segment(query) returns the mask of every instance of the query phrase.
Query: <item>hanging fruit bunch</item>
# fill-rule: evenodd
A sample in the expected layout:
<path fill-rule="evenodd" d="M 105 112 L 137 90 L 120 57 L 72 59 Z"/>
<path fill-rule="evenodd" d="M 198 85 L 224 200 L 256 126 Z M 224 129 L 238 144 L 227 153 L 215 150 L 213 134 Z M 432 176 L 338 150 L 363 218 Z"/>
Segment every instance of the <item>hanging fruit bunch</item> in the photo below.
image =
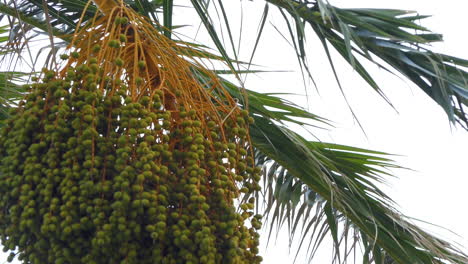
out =
<path fill-rule="evenodd" d="M 29 86 L 30 91 L 0 132 L 0 234 L 4 250 L 13 250 L 10 260 L 16 257 L 24 263 L 215 263 L 259 263 L 257 230 L 261 225 L 259 216 L 253 214 L 254 200 L 249 194 L 259 189 L 259 171 L 254 165 L 248 127 L 252 120 L 223 89 L 216 76 L 192 59 L 183 58 L 177 54 L 178 44 L 162 35 L 142 17 L 121 4 L 93 20 L 92 24 L 76 32 L 68 55 L 61 55 L 67 64 L 59 71 L 44 70 L 41 78 Z M 205 77 L 204 84 L 194 74 Z"/>

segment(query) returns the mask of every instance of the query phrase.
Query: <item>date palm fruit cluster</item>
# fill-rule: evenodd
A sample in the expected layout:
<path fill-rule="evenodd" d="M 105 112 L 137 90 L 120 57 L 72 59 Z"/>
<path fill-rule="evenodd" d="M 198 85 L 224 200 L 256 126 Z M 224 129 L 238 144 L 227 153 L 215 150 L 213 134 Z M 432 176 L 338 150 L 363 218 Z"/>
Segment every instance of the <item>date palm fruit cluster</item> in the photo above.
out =
<path fill-rule="evenodd" d="M 124 6 L 120 6 L 108 15 L 96 19 L 94 25 L 76 33 L 73 52 L 62 57 L 66 64 L 60 72 L 44 70 L 41 78 L 29 86 L 30 91 L 0 132 L 0 237 L 5 250 L 12 250 L 10 260 L 16 257 L 24 263 L 96 263 L 259 263 L 257 229 L 261 227 L 260 216 L 253 213 L 254 201 L 250 194 L 259 188 L 259 170 L 255 167 L 247 127 L 252 120 L 247 111 L 241 110 L 222 88 L 216 78 L 193 61 L 188 61 L 175 54 L 176 44 L 161 35 L 150 25 Z M 211 90 L 201 84 L 193 75 L 193 69 L 210 78 Z"/>

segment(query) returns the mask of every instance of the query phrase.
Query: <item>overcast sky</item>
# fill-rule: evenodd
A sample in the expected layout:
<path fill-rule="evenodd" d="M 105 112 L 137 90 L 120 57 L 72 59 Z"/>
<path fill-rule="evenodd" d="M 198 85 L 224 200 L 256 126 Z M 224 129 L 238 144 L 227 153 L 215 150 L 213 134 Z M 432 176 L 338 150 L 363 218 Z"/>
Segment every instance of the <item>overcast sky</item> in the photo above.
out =
<path fill-rule="evenodd" d="M 268 66 L 268 70 L 283 70 L 292 72 L 271 73 L 248 77 L 246 84 L 248 88 L 264 92 L 289 92 L 303 95 L 288 98 L 315 113 L 334 121 L 336 127 L 328 132 L 312 131 L 320 140 L 372 149 L 400 155 L 394 157 L 398 164 L 414 170 L 394 170 L 395 175 L 400 179 L 388 179 L 391 186 L 385 189 L 400 206 L 400 210 L 406 214 L 447 228 L 459 235 L 459 237 L 437 230 L 443 237 L 456 240 L 468 249 L 468 231 L 466 205 L 468 201 L 468 175 L 466 168 L 468 153 L 468 140 L 467 133 L 456 127 L 450 127 L 444 112 L 431 100 L 416 87 L 389 74 L 375 68 L 371 71 L 397 109 L 398 113 L 387 104 L 348 67 L 343 63 L 338 63 L 339 72 L 348 99 L 364 128 L 367 138 L 353 119 L 338 88 L 318 42 L 312 37 L 308 38 L 310 66 L 318 85 L 319 95 L 312 84 L 308 84 L 308 105 L 304 95 L 304 87 L 293 51 L 271 25 L 267 24 L 262 41 L 253 63 Z M 435 16 L 420 22 L 437 33 L 444 33 L 445 43 L 434 46 L 436 50 L 463 58 L 468 59 L 466 27 L 468 23 L 466 8 L 461 0 L 447 0 L 443 2 L 432 0 L 418 0 L 366 1 L 362 0 L 344 1 L 329 1 L 334 5 L 346 7 L 372 7 L 417 10 L 422 14 L 430 14 Z M 244 2 L 244 33 L 242 37 L 245 44 L 242 48 L 241 55 L 247 56 L 251 49 L 264 1 L 257 0 Z M 267 249 L 261 246 L 265 263 L 290 263 L 294 255 L 288 255 L 287 238 L 283 233 L 275 246 L 273 241 Z M 269 21 L 285 34 L 282 18 L 272 11 Z M 313 263 L 330 263 L 329 250 L 325 247 Z M 233 5 L 227 10 L 232 13 L 231 21 L 232 25 L 240 16 L 236 9 L 237 1 L 224 1 Z M 200 33 L 198 40 L 203 41 L 204 36 Z M 296 263 L 302 263 L 302 258 Z"/>

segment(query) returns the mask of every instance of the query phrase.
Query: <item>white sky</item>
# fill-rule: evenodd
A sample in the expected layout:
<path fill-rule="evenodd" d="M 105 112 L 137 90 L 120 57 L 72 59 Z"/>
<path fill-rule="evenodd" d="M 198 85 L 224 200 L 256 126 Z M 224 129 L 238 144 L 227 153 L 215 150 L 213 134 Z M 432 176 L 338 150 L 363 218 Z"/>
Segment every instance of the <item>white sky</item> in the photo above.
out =
<path fill-rule="evenodd" d="M 309 108 L 313 113 L 321 115 L 335 122 L 335 128 L 327 132 L 312 131 L 320 140 L 372 149 L 402 155 L 394 157 L 398 164 L 414 170 L 399 170 L 394 172 L 400 179 L 389 179 L 391 187 L 384 189 L 400 206 L 401 211 L 411 216 L 451 229 L 458 237 L 437 229 L 436 233 L 462 244 L 468 253 L 468 215 L 465 209 L 468 201 L 468 174 L 465 167 L 468 162 L 468 135 L 462 129 L 450 127 L 444 112 L 417 87 L 375 68 L 371 71 L 399 112 L 398 114 L 389 106 L 346 65 L 337 60 L 340 76 L 348 99 L 365 130 L 367 139 L 354 121 L 340 93 L 322 50 L 317 41 L 312 36 L 308 39 L 310 67 L 318 84 L 319 96 L 313 86 L 309 84 L 309 106 L 303 96 L 287 97 L 300 105 Z M 468 59 L 466 26 L 468 26 L 467 10 L 463 0 L 447 0 L 443 2 L 432 0 L 415 0 L 369 1 L 361 0 L 345 1 L 331 0 L 332 4 L 344 7 L 373 7 L 418 10 L 420 14 L 430 14 L 435 16 L 421 21 L 423 25 L 438 33 L 443 33 L 445 42 L 434 47 L 439 51 L 463 58 Z M 304 88 L 294 52 L 270 24 L 268 24 L 253 63 L 268 66 L 268 70 L 285 70 L 294 72 L 271 73 L 248 77 L 246 84 L 248 88 L 264 92 L 284 92 L 304 94 Z M 241 50 L 241 55 L 248 59 L 263 7 L 264 1 L 244 1 L 244 32 L 242 38 L 244 45 Z M 275 246 L 272 241 L 267 249 L 261 244 L 264 263 L 292 263 L 294 254 L 288 255 L 287 236 L 281 233 Z M 236 24 L 236 19 L 241 18 L 238 12 L 238 1 L 223 1 L 232 6 L 227 9 L 231 16 L 231 25 Z M 271 7 L 269 21 L 276 25 L 286 36 L 281 16 Z M 330 263 L 328 248 L 323 248 L 313 263 Z M 201 33 L 196 40 L 202 41 L 205 37 Z M 181 20 L 181 24 L 188 24 L 190 20 Z M 296 263 L 302 263 L 304 259 L 299 259 Z M 184 3 L 189 1 L 178 1 Z"/>

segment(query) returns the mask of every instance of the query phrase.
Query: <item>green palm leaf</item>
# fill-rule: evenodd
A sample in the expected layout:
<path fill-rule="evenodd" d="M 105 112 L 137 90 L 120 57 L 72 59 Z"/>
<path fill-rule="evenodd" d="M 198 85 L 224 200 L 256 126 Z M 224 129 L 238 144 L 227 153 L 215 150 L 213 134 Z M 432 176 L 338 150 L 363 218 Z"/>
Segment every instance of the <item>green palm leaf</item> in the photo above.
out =
<path fill-rule="evenodd" d="M 415 16 L 416 12 L 403 10 L 373 9 L 343 9 L 332 6 L 325 1 L 319 0 L 310 4 L 287 0 L 266 0 L 292 16 L 297 24 L 309 24 L 322 42 L 330 62 L 333 66 L 333 60 L 328 51 L 331 45 L 357 72 L 376 92 L 385 97 L 381 89 L 355 55 L 359 55 L 389 71 L 400 73 L 413 82 L 442 107 L 451 121 L 456 122 L 468 129 L 468 115 L 465 110 L 468 104 L 468 90 L 467 85 L 468 73 L 463 68 L 467 66 L 468 61 L 437 53 L 431 51 L 428 45 L 433 42 L 442 40 L 442 36 L 431 32 L 427 29 L 417 24 L 416 21 L 425 18 L 425 16 Z M 301 48 L 297 50 L 301 54 L 300 59 L 303 66 L 307 63 L 305 54 L 306 50 Z M 305 36 L 303 31 L 297 31 L 295 42 L 302 43 Z M 388 64 L 382 66 L 375 60 L 376 56 Z"/>
<path fill-rule="evenodd" d="M 305 222 L 311 225 L 323 225 L 316 239 L 322 238 L 321 233 L 330 232 L 334 240 L 336 249 L 340 248 L 341 237 L 347 237 L 352 229 L 348 227 L 340 234 L 336 225 L 341 222 L 345 226 L 349 226 L 352 222 L 352 227 L 360 232 L 360 237 L 354 238 L 362 241 L 364 248 L 372 248 L 371 252 L 366 250 L 367 260 L 376 257 L 376 252 L 383 252 L 399 263 L 438 263 L 439 258 L 455 263 L 465 263 L 467 259 L 463 254 L 444 241 L 438 239 L 420 229 L 395 210 L 391 201 L 373 182 L 383 180 L 381 169 L 374 169 L 373 166 L 380 168 L 387 166 L 389 161 L 369 151 L 331 144 L 307 141 L 297 134 L 284 127 L 278 126 L 266 119 L 256 118 L 256 124 L 251 131 L 253 141 L 257 149 L 278 165 L 274 166 L 279 174 L 278 179 L 279 183 L 278 199 L 270 200 L 277 203 L 276 207 L 285 207 L 289 210 L 274 210 L 273 217 L 270 224 L 276 223 L 280 225 L 285 221 L 290 225 L 297 222 L 299 218 L 303 218 Z M 325 201 L 319 205 L 320 213 L 313 217 L 306 215 L 298 202 L 301 189 L 298 184 L 306 186 L 319 195 Z M 292 234 L 296 232 L 297 223 L 289 229 Z M 318 215 L 322 217 L 322 223 L 314 217 Z M 296 181 L 285 181 L 287 177 Z M 302 236 L 309 235 L 307 231 Z M 335 213 L 331 208 L 337 209 Z"/>

